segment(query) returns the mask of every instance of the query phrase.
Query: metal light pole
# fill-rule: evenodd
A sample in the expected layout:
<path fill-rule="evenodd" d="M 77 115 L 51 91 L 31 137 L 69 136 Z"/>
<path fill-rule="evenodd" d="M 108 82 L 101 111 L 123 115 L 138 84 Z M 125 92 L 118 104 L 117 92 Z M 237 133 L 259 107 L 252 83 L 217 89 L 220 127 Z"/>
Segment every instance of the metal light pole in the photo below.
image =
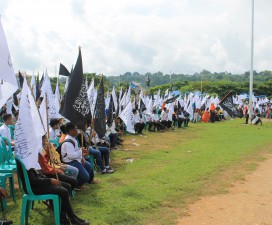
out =
<path fill-rule="evenodd" d="M 251 61 L 250 76 L 249 93 L 249 110 L 248 108 L 249 115 L 249 119 L 252 119 L 253 113 L 253 104 L 252 100 L 253 94 L 253 72 L 254 54 L 254 0 L 252 0 L 252 26 L 251 43 Z"/>

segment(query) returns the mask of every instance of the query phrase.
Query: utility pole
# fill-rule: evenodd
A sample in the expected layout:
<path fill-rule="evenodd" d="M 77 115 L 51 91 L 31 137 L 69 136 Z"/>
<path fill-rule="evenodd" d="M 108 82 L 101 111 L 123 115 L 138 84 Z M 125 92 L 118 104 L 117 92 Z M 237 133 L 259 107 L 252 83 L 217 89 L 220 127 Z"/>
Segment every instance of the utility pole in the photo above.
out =
<path fill-rule="evenodd" d="M 254 0 L 252 0 L 252 25 L 251 42 L 251 61 L 250 76 L 249 93 L 249 107 L 248 111 L 249 113 L 249 119 L 252 119 L 253 113 L 253 101 L 252 103 L 253 97 L 253 72 L 254 54 Z"/>

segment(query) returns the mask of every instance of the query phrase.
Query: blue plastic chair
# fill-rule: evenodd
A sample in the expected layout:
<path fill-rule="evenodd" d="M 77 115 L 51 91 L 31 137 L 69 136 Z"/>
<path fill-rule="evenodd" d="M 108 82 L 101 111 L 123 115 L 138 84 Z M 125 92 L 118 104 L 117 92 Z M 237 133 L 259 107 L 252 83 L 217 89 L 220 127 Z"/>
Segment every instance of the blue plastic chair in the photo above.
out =
<path fill-rule="evenodd" d="M 29 213 L 34 201 L 51 200 L 53 201 L 55 223 L 55 225 L 60 225 L 60 203 L 59 196 L 54 194 L 36 195 L 33 193 L 31 187 L 27 171 L 24 165 L 21 160 L 17 157 L 15 157 L 15 158 L 19 173 L 19 176 L 23 185 L 24 194 L 23 196 L 22 203 L 21 218 L 20 225 L 28 224 L 28 217 Z"/>
<path fill-rule="evenodd" d="M 12 151 L 12 146 L 8 138 L 2 136 L 1 139 L 2 139 L 2 143 L 1 141 L 4 157 L 5 159 L 7 164 L 12 165 L 16 165 L 15 159 L 14 159 Z"/>
<path fill-rule="evenodd" d="M 12 173 L 0 173 L 0 180 L 1 184 L 0 186 L 5 189 L 6 189 L 6 180 L 9 179 L 10 196 L 11 196 L 14 202 L 16 202 L 15 192 L 14 185 L 14 177 Z M 5 208 L 6 210 L 7 205 L 6 203 L 6 199 L 5 198 L 3 202 L 4 204 L 2 208 L 2 212 Z"/>

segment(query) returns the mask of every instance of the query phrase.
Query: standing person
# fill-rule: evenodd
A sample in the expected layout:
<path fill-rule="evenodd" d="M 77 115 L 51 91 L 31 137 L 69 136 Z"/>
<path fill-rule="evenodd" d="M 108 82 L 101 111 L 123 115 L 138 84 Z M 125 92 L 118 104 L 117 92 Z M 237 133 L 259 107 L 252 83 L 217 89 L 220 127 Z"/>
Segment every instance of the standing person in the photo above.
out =
<path fill-rule="evenodd" d="M 214 103 L 211 103 L 210 110 L 210 114 L 211 118 L 210 118 L 212 123 L 216 122 L 215 121 L 215 113 L 216 115 L 215 108 L 216 110 Z"/>
<path fill-rule="evenodd" d="M 246 102 L 244 108 L 244 115 L 246 119 L 245 125 L 246 124 L 248 124 L 249 117 L 248 108 L 248 102 Z"/>
<path fill-rule="evenodd" d="M 87 149 L 83 147 L 81 149 L 79 148 L 77 140 L 75 139 L 78 135 L 78 131 L 75 125 L 70 122 L 66 124 L 66 131 L 67 135 L 64 142 L 61 146 L 61 151 L 62 161 L 67 164 L 76 167 L 79 171 L 78 175 L 77 176 L 78 185 L 81 186 L 86 183 L 93 183 L 94 173 L 92 169 L 92 165 L 88 162 L 87 162 L 83 156 L 83 153 L 88 153 Z"/>
<path fill-rule="evenodd" d="M 3 118 L 4 123 L 0 128 L 0 135 L 6 138 L 10 141 L 11 145 L 14 146 L 14 140 L 13 142 L 11 138 L 11 134 L 10 130 L 9 125 L 12 125 L 13 123 L 13 121 L 12 114 L 4 114 L 2 118 Z M 7 142 L 6 145 L 8 144 Z"/>
<path fill-rule="evenodd" d="M 271 118 L 271 109 L 270 106 L 271 108 L 270 103 L 269 101 L 266 105 L 266 118 L 270 120 Z"/>

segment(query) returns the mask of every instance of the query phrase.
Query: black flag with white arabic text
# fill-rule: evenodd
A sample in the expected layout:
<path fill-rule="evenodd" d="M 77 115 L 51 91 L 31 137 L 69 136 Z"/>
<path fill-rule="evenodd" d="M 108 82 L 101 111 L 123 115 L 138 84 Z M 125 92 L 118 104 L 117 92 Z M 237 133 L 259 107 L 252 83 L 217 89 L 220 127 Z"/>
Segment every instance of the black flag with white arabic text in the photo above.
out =
<path fill-rule="evenodd" d="M 105 108 L 104 91 L 103 76 L 102 76 L 100 84 L 98 91 L 97 96 L 94 113 L 94 128 L 100 139 L 101 137 L 101 140 L 104 136 L 106 132 L 106 119 Z"/>
<path fill-rule="evenodd" d="M 230 91 L 221 101 L 219 104 L 230 116 L 236 116 L 240 118 L 243 116 L 239 111 L 234 105 L 233 102 L 232 91 Z"/>
<path fill-rule="evenodd" d="M 66 118 L 76 125 L 79 129 L 85 130 L 85 121 L 90 121 L 91 119 L 91 113 L 89 101 L 87 96 L 87 92 L 85 82 L 83 78 L 83 71 L 81 51 L 79 48 L 79 53 L 75 67 L 65 95 L 63 100 L 61 106 L 59 113 Z"/>

